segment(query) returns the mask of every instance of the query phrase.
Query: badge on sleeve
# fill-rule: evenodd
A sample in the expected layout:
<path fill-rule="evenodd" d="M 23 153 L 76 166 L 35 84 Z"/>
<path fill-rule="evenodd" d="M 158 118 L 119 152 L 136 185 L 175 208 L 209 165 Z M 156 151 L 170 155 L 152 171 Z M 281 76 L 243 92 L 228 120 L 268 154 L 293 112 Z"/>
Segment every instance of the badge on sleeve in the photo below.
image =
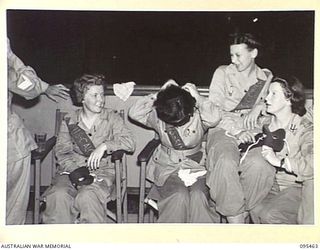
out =
<path fill-rule="evenodd" d="M 23 80 L 22 82 L 18 84 L 18 88 L 22 90 L 26 90 L 32 86 L 34 84 L 28 79 L 30 78 L 28 78 L 22 74 L 21 77 L 22 75 Z"/>

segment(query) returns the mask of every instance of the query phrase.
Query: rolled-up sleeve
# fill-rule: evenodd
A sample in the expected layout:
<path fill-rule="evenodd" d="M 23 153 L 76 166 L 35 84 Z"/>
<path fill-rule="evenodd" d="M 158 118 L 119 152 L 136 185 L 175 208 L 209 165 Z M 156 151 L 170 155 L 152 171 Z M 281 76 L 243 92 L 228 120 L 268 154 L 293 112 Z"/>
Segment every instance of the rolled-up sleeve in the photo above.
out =
<path fill-rule="evenodd" d="M 207 98 L 203 98 L 197 103 L 198 109 L 199 109 L 202 122 L 206 129 L 213 127 L 214 127 L 220 122 L 221 118 L 221 112 L 219 107 L 218 107 Z"/>
<path fill-rule="evenodd" d="M 26 66 L 15 54 L 11 52 L 8 56 L 8 84 L 9 90 L 27 99 L 32 99 L 38 96 L 46 91 L 49 85 L 38 77 L 34 69 L 29 66 Z"/>
<path fill-rule="evenodd" d="M 128 114 L 130 118 L 148 127 L 154 127 L 150 118 L 155 113 L 154 110 L 153 104 L 155 100 L 155 96 L 154 94 L 150 94 L 150 95 L 145 96 L 138 99 L 129 110 Z"/>

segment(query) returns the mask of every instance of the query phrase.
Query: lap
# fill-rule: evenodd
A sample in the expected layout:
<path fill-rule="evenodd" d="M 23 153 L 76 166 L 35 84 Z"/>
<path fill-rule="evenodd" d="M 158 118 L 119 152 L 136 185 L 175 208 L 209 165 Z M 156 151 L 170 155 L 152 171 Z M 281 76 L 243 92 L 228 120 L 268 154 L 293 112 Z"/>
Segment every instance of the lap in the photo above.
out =
<path fill-rule="evenodd" d="M 188 187 L 186 187 L 184 183 L 177 174 L 176 174 L 169 176 L 163 186 L 155 186 L 156 190 L 157 191 L 153 190 L 153 195 L 148 196 L 152 199 L 162 198 L 164 198 L 168 197 L 176 193 L 183 193 L 188 194 L 191 192 L 195 193 L 196 192 L 202 192 L 208 195 L 208 188 L 206 185 L 206 179 L 204 178 L 200 178 L 192 185 Z M 158 192 L 158 196 L 156 193 L 157 192 Z"/>
<path fill-rule="evenodd" d="M 226 131 L 222 129 L 215 129 L 215 128 L 209 130 L 207 138 L 207 145 L 208 147 L 217 146 L 217 145 L 226 147 L 229 146 L 236 147 L 238 151 L 238 144 L 235 138 L 234 138 L 230 136 L 226 135 Z"/>

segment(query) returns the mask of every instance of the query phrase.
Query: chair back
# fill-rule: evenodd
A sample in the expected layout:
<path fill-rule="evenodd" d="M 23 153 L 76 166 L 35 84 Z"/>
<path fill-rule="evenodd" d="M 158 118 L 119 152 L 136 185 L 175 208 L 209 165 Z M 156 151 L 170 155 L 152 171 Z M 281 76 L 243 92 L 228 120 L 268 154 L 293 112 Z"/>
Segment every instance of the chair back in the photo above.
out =
<path fill-rule="evenodd" d="M 68 112 L 63 112 L 59 109 L 56 109 L 55 118 L 55 123 L 54 136 L 57 137 L 60 131 L 61 124 L 64 118 L 64 117 L 67 113 Z M 55 145 L 53 149 L 52 164 L 52 169 L 51 167 L 52 173 L 51 172 L 53 178 L 55 176 L 57 167 L 56 166 Z"/>

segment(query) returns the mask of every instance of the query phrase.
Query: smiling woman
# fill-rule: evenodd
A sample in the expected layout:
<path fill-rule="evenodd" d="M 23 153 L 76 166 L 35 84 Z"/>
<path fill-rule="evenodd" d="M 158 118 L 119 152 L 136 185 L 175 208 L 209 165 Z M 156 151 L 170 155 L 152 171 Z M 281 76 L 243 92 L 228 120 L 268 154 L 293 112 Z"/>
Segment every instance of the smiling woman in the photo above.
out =
<path fill-rule="evenodd" d="M 115 171 L 110 159 L 110 154 L 114 151 L 121 149 L 130 152 L 134 151 L 135 145 L 132 133 L 123 122 L 122 118 L 112 110 L 104 108 L 104 92 L 105 80 L 103 75 L 90 75 L 86 74 L 74 81 L 74 89 L 76 93 L 77 101 L 82 104 L 82 108 L 74 112 L 68 112 L 62 122 L 58 136 L 55 150 L 58 167 L 58 172 L 54 179 L 53 184 L 44 194 L 46 201 L 46 208 L 43 214 L 43 222 L 47 224 L 52 223 L 74 223 L 79 216 L 79 223 L 102 223 L 107 221 L 107 216 L 105 208 L 106 204 L 110 199 L 115 177 Z"/>

